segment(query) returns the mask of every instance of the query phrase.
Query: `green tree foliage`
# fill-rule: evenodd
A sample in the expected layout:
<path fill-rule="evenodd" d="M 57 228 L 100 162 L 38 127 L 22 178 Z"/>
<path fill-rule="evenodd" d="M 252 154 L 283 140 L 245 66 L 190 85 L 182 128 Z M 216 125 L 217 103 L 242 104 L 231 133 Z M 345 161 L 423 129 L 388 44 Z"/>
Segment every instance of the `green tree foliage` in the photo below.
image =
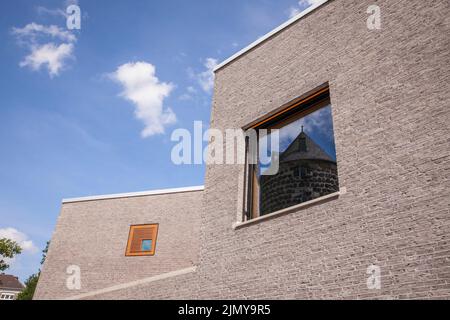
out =
<path fill-rule="evenodd" d="M 45 261 L 47 254 L 50 242 L 51 241 L 47 241 L 46 246 L 42 252 L 43 256 L 42 254 L 42 258 L 40 263 L 42 266 Z"/>
<path fill-rule="evenodd" d="M 40 269 L 36 274 L 32 274 L 25 282 L 25 287 L 23 291 L 17 295 L 17 300 L 32 300 L 34 295 L 35 290 L 39 279 L 40 273 Z M 41 265 L 44 263 L 46 258 L 50 241 L 47 241 L 46 246 L 44 250 L 42 250 L 43 255 L 41 261 Z"/>
<path fill-rule="evenodd" d="M 21 253 L 21 247 L 14 241 L 9 239 L 3 238 L 1 239 L 0 240 L 0 271 L 3 271 L 10 267 L 9 266 L 4 259 L 7 258 L 12 258 L 16 255 Z"/>
<path fill-rule="evenodd" d="M 18 294 L 17 299 L 18 300 L 32 300 L 39 278 L 40 272 L 37 273 L 32 275 L 25 281 L 25 288 Z"/>

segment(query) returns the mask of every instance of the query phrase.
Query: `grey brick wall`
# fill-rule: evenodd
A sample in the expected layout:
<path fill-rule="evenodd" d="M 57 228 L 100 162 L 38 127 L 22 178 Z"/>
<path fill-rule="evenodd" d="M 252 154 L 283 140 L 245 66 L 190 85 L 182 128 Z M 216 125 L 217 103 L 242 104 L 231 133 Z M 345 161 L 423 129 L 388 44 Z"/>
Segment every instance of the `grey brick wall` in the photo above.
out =
<path fill-rule="evenodd" d="M 206 207 L 202 227 L 203 233 L 200 272 L 208 280 L 199 291 L 202 297 L 261 298 L 404 298 L 450 297 L 450 146 L 449 75 L 449 1 L 342 1 L 330 2 L 221 70 L 217 74 L 211 128 L 240 127 L 326 82 L 330 87 L 340 187 L 347 187 L 348 192 L 337 199 L 255 225 L 235 230 L 229 228 L 235 219 L 238 169 L 227 166 L 212 166 L 207 169 L 205 199 Z M 382 13 L 382 30 L 372 30 L 366 28 L 367 6 L 378 3 Z M 381 290 L 368 290 L 366 284 L 366 267 L 374 263 L 381 267 Z"/>
<path fill-rule="evenodd" d="M 330 87 L 340 186 L 348 190 L 338 198 L 272 219 L 234 230 L 238 201 L 238 178 L 242 166 L 218 165 L 208 166 L 206 170 L 204 200 L 200 230 L 200 256 L 198 272 L 118 292 L 97 296 L 93 298 L 305 298 L 311 299 L 334 298 L 450 298 L 450 124 L 449 93 L 449 1 L 400 0 L 396 1 L 334 0 L 321 7 L 217 72 L 212 112 L 211 128 L 239 128 L 328 81 Z M 372 30 L 366 28 L 367 6 L 378 3 L 382 13 L 382 30 Z M 368 290 L 366 269 L 371 263 L 381 267 L 381 290 Z M 121 281 L 122 273 L 111 270 L 111 276 Z M 63 223 L 79 224 L 80 219 L 74 218 Z M 41 296 L 52 293 L 38 287 Z M 91 264 L 100 268 L 101 261 L 91 260 Z M 141 210 L 137 203 L 128 212 Z M 56 259 L 56 249 L 50 254 Z M 116 259 L 112 251 L 110 259 Z"/>
<path fill-rule="evenodd" d="M 173 271 L 198 265 L 200 216 L 202 205 L 202 191 L 190 192 L 79 202 L 63 204 L 36 292 L 35 299 L 58 298 L 68 297 Z M 131 224 L 159 223 L 155 256 L 126 257 L 125 252 Z M 81 272 L 81 290 L 67 290 L 66 285 L 66 268 L 70 265 L 79 265 Z"/>
<path fill-rule="evenodd" d="M 347 187 L 347 194 L 326 203 L 234 231 L 230 226 L 235 219 L 238 168 L 212 166 L 207 169 L 205 198 L 206 208 L 202 226 L 203 233 L 200 271 L 209 281 L 199 290 L 203 297 L 262 298 L 406 298 L 450 297 L 450 157 L 449 64 L 449 1 L 341 1 L 335 0 L 327 4 L 221 70 L 217 74 L 211 126 L 217 128 L 240 127 L 326 82 L 330 85 L 340 187 Z M 378 3 L 382 13 L 382 30 L 366 29 L 367 6 Z M 368 290 L 366 269 L 371 263 L 381 266 L 382 286 L 380 290 Z"/>

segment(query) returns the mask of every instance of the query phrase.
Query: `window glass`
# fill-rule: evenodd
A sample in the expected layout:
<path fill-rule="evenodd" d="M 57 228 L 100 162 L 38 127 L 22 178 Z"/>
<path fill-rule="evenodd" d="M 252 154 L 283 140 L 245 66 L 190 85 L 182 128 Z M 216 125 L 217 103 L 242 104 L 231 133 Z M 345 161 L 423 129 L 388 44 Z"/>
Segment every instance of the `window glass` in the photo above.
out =
<path fill-rule="evenodd" d="M 142 240 L 141 250 L 144 251 L 150 251 L 152 247 L 152 240 Z"/>
<path fill-rule="evenodd" d="M 249 179 L 248 184 L 250 188 L 248 192 L 252 198 L 249 202 L 250 214 L 246 218 L 253 218 L 274 212 L 335 192 L 339 191 L 332 114 L 332 108 L 328 94 L 303 108 L 299 107 L 299 111 L 293 112 L 286 116 L 277 118 L 268 125 L 261 128 L 256 128 L 258 136 L 258 155 L 256 165 L 249 166 Z"/>

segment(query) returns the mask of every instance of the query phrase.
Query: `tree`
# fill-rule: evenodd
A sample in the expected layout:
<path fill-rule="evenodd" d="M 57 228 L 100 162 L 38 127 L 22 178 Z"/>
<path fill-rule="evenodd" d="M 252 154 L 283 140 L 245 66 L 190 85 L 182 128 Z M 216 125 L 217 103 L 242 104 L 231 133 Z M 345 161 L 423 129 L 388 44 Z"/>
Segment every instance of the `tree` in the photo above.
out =
<path fill-rule="evenodd" d="M 4 259 L 7 258 L 12 258 L 16 255 L 21 253 L 21 247 L 14 241 L 6 238 L 2 238 L 1 240 L 0 238 L 0 271 L 3 271 L 9 268 L 9 266 Z"/>
<path fill-rule="evenodd" d="M 25 282 L 25 288 L 18 294 L 17 299 L 18 300 L 32 300 L 39 279 L 40 273 L 40 269 L 36 274 L 32 274 Z M 47 241 L 46 246 L 42 252 L 41 266 L 44 263 L 46 258 L 50 241 Z"/>
<path fill-rule="evenodd" d="M 25 281 L 25 288 L 18 294 L 17 299 L 18 300 L 32 300 L 35 291 L 39 278 L 40 272 L 33 274 Z"/>
<path fill-rule="evenodd" d="M 42 266 L 45 261 L 47 254 L 50 242 L 51 241 L 47 241 L 46 246 L 42 252 L 43 254 L 40 264 L 41 264 Z"/>

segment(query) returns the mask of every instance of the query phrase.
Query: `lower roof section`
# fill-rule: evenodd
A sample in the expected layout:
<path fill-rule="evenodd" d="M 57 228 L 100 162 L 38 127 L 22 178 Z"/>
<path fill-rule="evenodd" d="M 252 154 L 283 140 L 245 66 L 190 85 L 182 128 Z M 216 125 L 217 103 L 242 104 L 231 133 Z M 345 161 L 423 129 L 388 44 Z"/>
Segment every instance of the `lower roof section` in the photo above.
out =
<path fill-rule="evenodd" d="M 100 200 L 112 199 L 121 198 L 136 197 L 154 195 L 159 195 L 168 194 L 189 192 L 200 191 L 204 191 L 204 186 L 203 185 L 199 186 L 195 186 L 176 188 L 161 189 L 144 191 L 138 192 L 122 193 L 102 195 L 97 195 L 84 197 L 70 198 L 63 199 L 61 203 L 68 203 L 89 201 Z"/>

